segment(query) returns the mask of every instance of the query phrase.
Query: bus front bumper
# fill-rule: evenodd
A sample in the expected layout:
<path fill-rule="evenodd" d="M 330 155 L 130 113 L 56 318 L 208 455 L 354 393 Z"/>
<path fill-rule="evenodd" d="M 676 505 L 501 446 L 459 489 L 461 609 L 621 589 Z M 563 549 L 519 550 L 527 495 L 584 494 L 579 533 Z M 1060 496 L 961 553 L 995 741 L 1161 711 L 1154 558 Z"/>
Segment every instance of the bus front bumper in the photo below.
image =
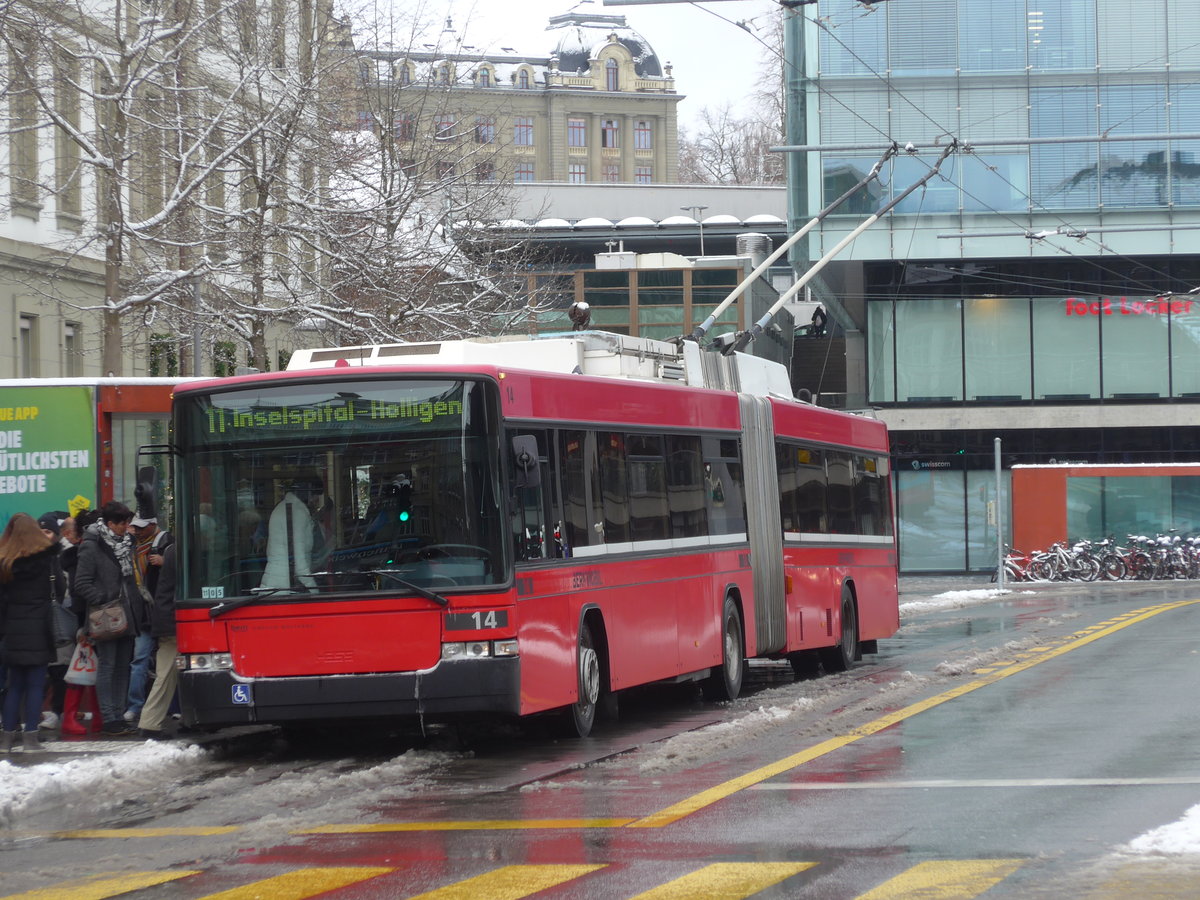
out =
<path fill-rule="evenodd" d="M 243 679 L 226 670 L 180 671 L 179 690 L 183 723 L 191 727 L 211 727 L 250 724 L 294 724 L 335 720 L 454 716 L 464 714 L 496 714 L 514 716 L 519 712 L 520 684 L 520 660 L 516 657 L 443 661 L 434 669 L 418 673 L 382 673 Z"/>

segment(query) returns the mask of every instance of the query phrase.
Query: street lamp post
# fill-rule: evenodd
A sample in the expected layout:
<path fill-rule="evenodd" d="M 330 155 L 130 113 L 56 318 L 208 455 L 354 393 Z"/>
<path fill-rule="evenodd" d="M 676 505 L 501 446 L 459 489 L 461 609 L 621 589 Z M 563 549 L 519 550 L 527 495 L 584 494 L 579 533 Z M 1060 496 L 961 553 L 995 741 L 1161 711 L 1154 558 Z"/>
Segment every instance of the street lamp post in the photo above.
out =
<path fill-rule="evenodd" d="M 697 222 L 699 227 L 700 253 L 701 258 L 705 255 L 703 225 L 700 214 L 709 207 L 705 205 L 693 205 L 680 207 L 684 211 L 689 211 Z"/>

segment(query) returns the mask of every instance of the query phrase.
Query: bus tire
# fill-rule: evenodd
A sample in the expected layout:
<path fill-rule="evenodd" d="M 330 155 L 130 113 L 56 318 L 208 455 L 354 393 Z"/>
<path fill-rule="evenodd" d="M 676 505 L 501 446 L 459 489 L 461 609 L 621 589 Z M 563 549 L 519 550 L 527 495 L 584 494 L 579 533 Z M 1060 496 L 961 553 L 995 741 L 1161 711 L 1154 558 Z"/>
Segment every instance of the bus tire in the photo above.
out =
<path fill-rule="evenodd" d="M 732 598 L 726 595 L 722 616 L 722 663 L 720 667 L 713 670 L 701 684 L 703 694 L 706 699 L 715 701 L 736 699 L 740 693 L 745 670 L 744 641 L 744 632 L 740 613 Z"/>
<path fill-rule="evenodd" d="M 838 645 L 834 647 L 824 648 L 820 651 L 822 663 L 826 673 L 840 672 L 848 670 L 859 655 L 857 617 L 853 596 L 849 586 L 843 586 L 841 601 L 841 620 L 840 639 Z"/>
<path fill-rule="evenodd" d="M 576 656 L 577 672 L 578 700 L 568 708 L 566 718 L 567 734 L 581 738 L 589 736 L 596 718 L 597 708 L 601 693 L 601 665 L 591 628 L 586 620 L 580 626 L 577 642 L 577 652 Z"/>

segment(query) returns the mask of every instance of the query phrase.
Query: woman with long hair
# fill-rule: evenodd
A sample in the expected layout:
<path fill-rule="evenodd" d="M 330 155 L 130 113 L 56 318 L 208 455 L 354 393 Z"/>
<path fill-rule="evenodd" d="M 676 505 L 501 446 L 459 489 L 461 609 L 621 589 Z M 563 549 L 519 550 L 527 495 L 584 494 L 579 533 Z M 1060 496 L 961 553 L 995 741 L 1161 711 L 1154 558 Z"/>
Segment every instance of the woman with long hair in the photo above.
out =
<path fill-rule="evenodd" d="M 135 604 L 140 602 L 133 566 L 131 537 L 126 533 L 134 513 L 121 502 L 111 501 L 101 507 L 99 521 L 86 529 L 79 547 L 77 564 L 72 589 L 72 597 L 83 602 L 88 610 L 95 610 L 116 601 L 122 604 L 129 629 L 123 636 L 97 641 L 95 645 L 98 664 L 96 689 L 103 722 L 103 733 L 110 735 L 134 734 L 135 730 L 123 718 L 128 692 L 135 639 L 140 629 Z"/>
<path fill-rule="evenodd" d="M 19 725 L 23 723 L 21 745 L 27 752 L 41 749 L 38 732 L 48 667 L 56 658 L 51 604 L 56 601 L 57 585 L 61 585 L 58 544 L 45 534 L 35 519 L 24 513 L 17 513 L 10 518 L 0 538 L 0 657 L 8 670 L 8 688 L 0 717 L 0 752 L 9 752 L 15 745 Z"/>

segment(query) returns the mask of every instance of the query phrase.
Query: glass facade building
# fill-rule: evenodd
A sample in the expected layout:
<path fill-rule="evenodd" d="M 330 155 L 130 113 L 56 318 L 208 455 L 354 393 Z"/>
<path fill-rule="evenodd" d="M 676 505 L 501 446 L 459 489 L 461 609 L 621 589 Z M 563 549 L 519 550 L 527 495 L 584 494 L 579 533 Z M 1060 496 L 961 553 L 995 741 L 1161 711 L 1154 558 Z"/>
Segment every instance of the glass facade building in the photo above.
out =
<path fill-rule="evenodd" d="M 925 175 L 952 138 L 970 148 L 953 154 L 926 187 L 915 191 L 827 269 L 817 290 L 854 343 L 850 405 L 871 406 L 891 426 L 902 572 L 956 572 L 994 568 L 997 541 L 986 511 L 995 491 L 994 438 L 1002 438 L 1002 464 L 1200 462 L 1200 290 L 1200 229 L 1200 15 L 1189 0 L 991 0 L 907 0 L 865 8 L 853 0 L 822 0 L 805 13 L 807 93 L 807 142 L 824 147 L 794 208 L 814 213 L 866 175 L 890 141 L 916 150 L 899 154 L 815 233 L 809 251 L 814 260 L 862 220 Z M 1104 523 L 1076 514 L 1063 538 L 1098 538 Z"/>

